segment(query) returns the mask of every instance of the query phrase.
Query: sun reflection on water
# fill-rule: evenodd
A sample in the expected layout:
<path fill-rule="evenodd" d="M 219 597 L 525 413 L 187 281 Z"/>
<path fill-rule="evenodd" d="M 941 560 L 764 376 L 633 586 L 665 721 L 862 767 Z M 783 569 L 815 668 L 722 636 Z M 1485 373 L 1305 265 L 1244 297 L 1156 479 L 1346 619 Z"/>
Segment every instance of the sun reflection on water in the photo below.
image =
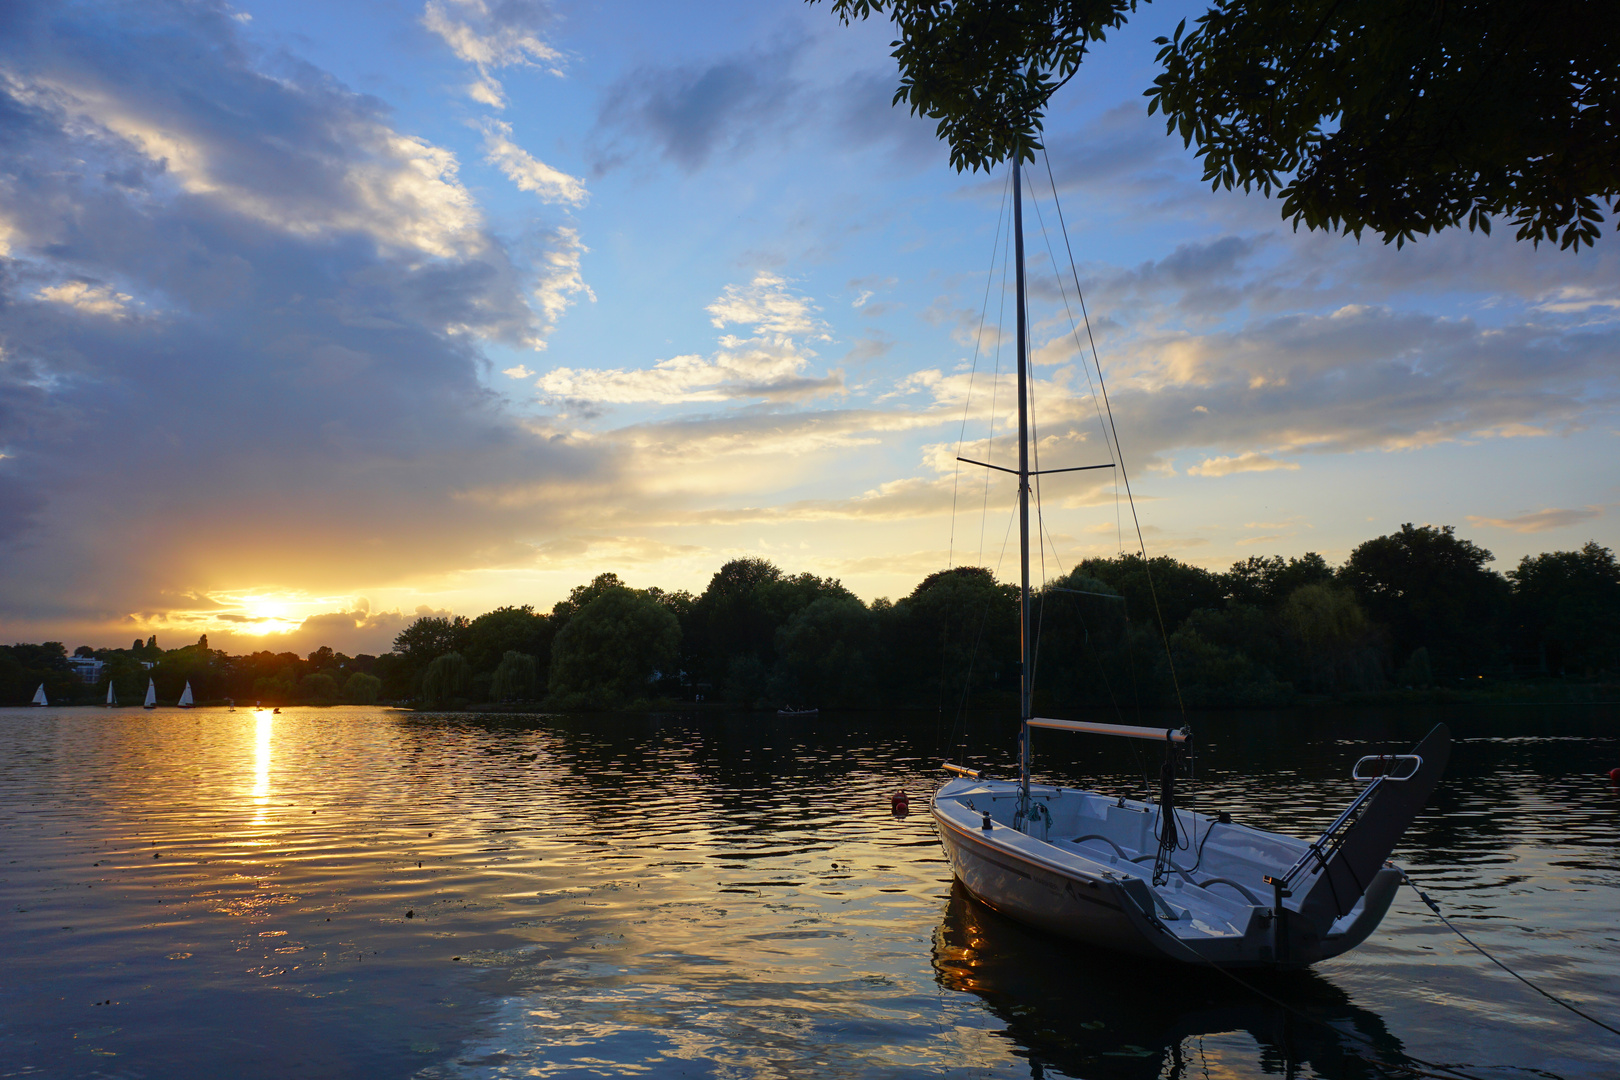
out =
<path fill-rule="evenodd" d="M 272 755 L 273 714 L 268 710 L 259 709 L 255 715 L 255 770 L 252 797 L 257 811 L 252 825 L 259 827 L 265 824 L 267 808 L 270 800 L 270 770 Z"/>

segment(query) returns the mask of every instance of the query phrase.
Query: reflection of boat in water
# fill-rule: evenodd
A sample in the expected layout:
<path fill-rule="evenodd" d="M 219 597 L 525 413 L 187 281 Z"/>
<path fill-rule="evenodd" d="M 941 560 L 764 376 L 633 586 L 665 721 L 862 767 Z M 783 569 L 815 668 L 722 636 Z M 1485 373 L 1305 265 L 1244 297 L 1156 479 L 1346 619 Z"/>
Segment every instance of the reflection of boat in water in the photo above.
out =
<path fill-rule="evenodd" d="M 1122 963 L 1116 954 L 1053 939 L 999 916 L 956 884 L 934 936 L 933 961 L 936 980 L 946 990 L 977 995 L 1030 1062 L 1033 1077 L 1052 1072 L 1101 1080 L 1140 1080 L 1269 1074 L 1298 1075 L 1309 1065 L 1310 1074 L 1355 1080 L 1393 1075 L 1368 1059 L 1395 1065 L 1410 1062 L 1379 1016 L 1357 1006 L 1335 985 L 1307 970 L 1260 976 L 1262 989 L 1320 1023 L 1312 1023 L 1246 991 L 1218 971 L 1142 961 Z"/>
<path fill-rule="evenodd" d="M 1351 774 L 1368 785 L 1317 840 L 1308 841 L 1176 808 L 1175 776 L 1193 739 L 1189 731 L 1040 718 L 1033 714 L 1034 655 L 1030 577 L 1030 481 L 1043 471 L 1030 468 L 1028 345 L 1020 164 L 1015 157 L 1012 173 L 1017 329 L 1018 468 L 986 467 L 1017 475 L 1021 564 L 1020 615 L 1019 776 L 995 780 L 962 766 L 945 766 L 960 775 L 937 790 L 931 809 L 956 878 L 981 900 L 1009 916 L 1063 937 L 1145 956 L 1234 967 L 1299 968 L 1340 954 L 1360 944 L 1380 924 L 1402 880 L 1402 871 L 1385 862 L 1439 780 L 1449 753 L 1449 732 L 1439 724 L 1410 755 L 1363 757 Z M 1148 802 L 1031 782 L 1031 732 L 1035 728 L 1153 740 L 1165 749 L 1158 798 Z M 1060 473 L 1114 467 L 1109 464 L 1045 470 Z"/>

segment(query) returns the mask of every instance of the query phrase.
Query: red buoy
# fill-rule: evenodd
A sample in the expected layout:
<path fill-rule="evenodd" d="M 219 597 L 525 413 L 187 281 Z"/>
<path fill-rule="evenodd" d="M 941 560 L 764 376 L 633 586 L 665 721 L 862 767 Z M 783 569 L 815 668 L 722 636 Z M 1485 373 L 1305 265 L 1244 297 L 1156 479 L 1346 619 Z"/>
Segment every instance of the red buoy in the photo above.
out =
<path fill-rule="evenodd" d="M 906 815 L 909 811 L 909 801 L 905 793 L 903 791 L 894 793 L 891 798 L 891 808 L 896 815 Z"/>
<path fill-rule="evenodd" d="M 1608 776 L 1612 781 L 1620 781 L 1620 768 L 1616 768 L 1609 771 Z"/>

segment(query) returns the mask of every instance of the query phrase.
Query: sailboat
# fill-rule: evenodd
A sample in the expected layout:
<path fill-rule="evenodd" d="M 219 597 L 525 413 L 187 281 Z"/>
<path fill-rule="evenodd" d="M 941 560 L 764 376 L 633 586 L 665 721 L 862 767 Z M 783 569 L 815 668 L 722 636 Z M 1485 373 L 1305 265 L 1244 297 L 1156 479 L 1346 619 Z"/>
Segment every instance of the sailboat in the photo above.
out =
<path fill-rule="evenodd" d="M 1438 782 L 1449 755 L 1449 732 L 1440 724 L 1409 754 L 1364 756 L 1352 768 L 1352 777 L 1367 786 L 1317 839 L 1309 840 L 1246 826 L 1224 813 L 1212 816 L 1176 807 L 1176 773 L 1195 740 L 1191 730 L 1044 718 L 1033 715 L 1029 500 L 1030 485 L 1028 418 L 1028 342 L 1020 164 L 1015 158 L 1012 177 L 1017 325 L 1018 463 L 1021 582 L 1018 777 L 1003 780 L 950 762 L 942 767 L 955 776 L 935 791 L 930 809 L 956 880 L 991 909 L 1043 931 L 1120 952 L 1190 963 L 1239 968 L 1297 969 L 1340 954 L 1363 942 L 1382 921 L 1404 876 L 1387 858 Z M 1035 729 L 1146 740 L 1164 747 L 1158 796 L 1149 802 L 1032 781 L 1030 736 Z"/>
<path fill-rule="evenodd" d="M 118 704 L 113 680 L 109 678 L 107 694 L 105 705 L 107 707 L 112 707 Z"/>
<path fill-rule="evenodd" d="M 144 709 L 151 710 L 156 708 L 156 700 L 155 683 L 153 679 L 149 676 L 149 684 L 143 704 Z"/>
<path fill-rule="evenodd" d="M 194 703 L 192 690 L 188 679 L 185 685 L 182 694 L 177 704 L 179 708 L 186 709 L 192 708 Z"/>
<path fill-rule="evenodd" d="M 31 701 L 31 704 L 36 707 L 44 707 L 48 705 L 44 684 L 41 683 Z"/>

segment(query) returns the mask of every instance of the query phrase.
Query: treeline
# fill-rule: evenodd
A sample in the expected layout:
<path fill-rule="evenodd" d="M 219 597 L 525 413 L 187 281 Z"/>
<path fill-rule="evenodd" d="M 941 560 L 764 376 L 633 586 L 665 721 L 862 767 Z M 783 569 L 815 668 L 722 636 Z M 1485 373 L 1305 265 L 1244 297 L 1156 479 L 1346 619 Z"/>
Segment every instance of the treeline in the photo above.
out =
<path fill-rule="evenodd" d="M 350 657 L 324 646 L 303 658 L 294 653 L 263 651 L 237 657 L 209 647 L 206 634 L 197 643 L 165 651 L 154 636 L 127 649 L 78 647 L 72 656 L 101 660 L 105 664 L 95 685 L 82 683 L 69 664 L 69 655 L 61 642 L 0 646 L 0 702 L 10 705 L 26 704 L 42 682 L 51 704 L 89 704 L 105 702 L 110 682 L 121 705 L 140 705 L 151 678 L 161 703 L 174 704 L 188 681 L 198 704 L 231 700 L 244 704 L 368 704 L 378 702 L 383 682 L 373 670 L 386 672 L 399 658 L 364 655 Z"/>
<path fill-rule="evenodd" d="M 722 702 L 739 707 L 935 707 L 1010 698 L 1018 683 L 1017 589 L 976 566 L 932 573 L 903 599 L 865 604 L 834 579 L 785 572 L 763 559 L 738 559 L 720 568 L 702 594 L 631 589 L 609 572 L 578 588 L 547 612 L 507 606 L 474 618 L 421 618 L 398 635 L 388 655 L 347 657 L 324 648 L 302 660 L 290 653 L 229 657 L 200 644 L 154 654 L 155 642 L 94 655 L 156 661 L 160 695 L 172 700 L 188 676 L 197 696 L 282 703 L 391 700 L 437 709 L 502 702 L 558 709 L 621 708 L 674 699 Z M 1035 596 L 1037 706 L 1043 710 L 1100 706 L 1220 705 L 1279 706 L 1306 696 L 1331 697 L 1509 679 L 1598 678 L 1620 672 L 1620 563 L 1600 545 L 1527 557 L 1505 575 L 1487 567 L 1491 554 L 1445 527 L 1409 526 L 1361 544 L 1336 568 L 1317 555 L 1251 557 L 1217 573 L 1162 556 L 1086 560 Z M 38 681 L 13 680 L 0 656 L 0 680 L 11 703 L 25 701 Z"/>

